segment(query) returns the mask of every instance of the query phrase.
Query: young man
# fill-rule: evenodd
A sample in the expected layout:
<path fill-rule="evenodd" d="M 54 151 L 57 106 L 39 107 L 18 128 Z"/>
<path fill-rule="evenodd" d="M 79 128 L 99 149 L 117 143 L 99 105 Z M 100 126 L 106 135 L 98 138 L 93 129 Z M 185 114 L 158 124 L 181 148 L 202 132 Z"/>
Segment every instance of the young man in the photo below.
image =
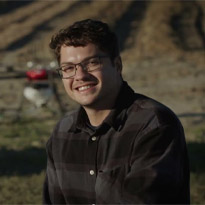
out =
<path fill-rule="evenodd" d="M 163 105 L 145 96 L 135 93 L 121 77 L 122 65 L 116 36 L 105 23 L 88 19 L 77 22 L 65 29 L 60 30 L 51 40 L 50 47 L 54 50 L 60 66 L 58 70 L 67 93 L 70 97 L 81 105 L 79 109 L 68 113 L 56 126 L 47 144 L 47 152 L 48 158 L 46 176 L 44 187 L 44 204 L 170 204 L 189 204 L 189 167 L 185 139 L 183 129 L 179 121 L 173 112 Z"/>

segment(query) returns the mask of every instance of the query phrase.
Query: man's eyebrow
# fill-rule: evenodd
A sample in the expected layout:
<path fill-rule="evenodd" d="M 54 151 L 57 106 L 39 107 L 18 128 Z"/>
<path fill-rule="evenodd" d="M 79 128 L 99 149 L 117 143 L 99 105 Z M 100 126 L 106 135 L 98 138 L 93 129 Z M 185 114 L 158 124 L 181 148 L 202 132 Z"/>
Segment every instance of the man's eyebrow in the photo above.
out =
<path fill-rule="evenodd" d="M 74 63 L 72 62 L 63 62 L 59 65 L 63 66 L 61 65 L 66 65 L 71 64 L 69 65 L 74 65 Z"/>
<path fill-rule="evenodd" d="M 90 59 L 91 58 L 93 58 L 98 56 L 100 55 L 92 55 L 94 56 L 89 56 L 85 58 L 80 62 L 79 63 L 67 62 L 63 62 L 62 61 L 61 66 L 64 65 L 69 65 L 67 64 L 73 65 L 78 64 Z"/>

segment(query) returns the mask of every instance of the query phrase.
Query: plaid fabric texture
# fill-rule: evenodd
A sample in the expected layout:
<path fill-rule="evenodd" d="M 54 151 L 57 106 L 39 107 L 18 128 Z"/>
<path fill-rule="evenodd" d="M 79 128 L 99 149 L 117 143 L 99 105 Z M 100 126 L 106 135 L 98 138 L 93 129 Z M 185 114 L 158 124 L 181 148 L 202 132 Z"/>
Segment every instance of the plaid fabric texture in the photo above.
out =
<path fill-rule="evenodd" d="M 161 204 L 190 204 L 189 189 L 189 167 L 185 139 L 183 129 L 177 117 L 170 109 L 156 101 L 145 96 L 136 93 L 124 82 L 120 93 L 116 101 L 116 105 L 109 115 L 97 129 L 92 129 L 86 125 L 88 120 L 86 113 L 82 107 L 75 111 L 68 113 L 56 126 L 47 144 L 47 168 L 44 186 L 43 199 L 43 204 Z"/>

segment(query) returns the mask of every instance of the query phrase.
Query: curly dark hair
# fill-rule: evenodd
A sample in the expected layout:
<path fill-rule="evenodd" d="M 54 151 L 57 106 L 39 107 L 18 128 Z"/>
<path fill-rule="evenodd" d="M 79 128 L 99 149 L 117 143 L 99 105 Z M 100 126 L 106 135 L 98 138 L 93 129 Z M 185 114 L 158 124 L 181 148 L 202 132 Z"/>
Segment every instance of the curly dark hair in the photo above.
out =
<path fill-rule="evenodd" d="M 57 59 L 59 63 L 60 61 L 60 50 L 62 45 L 78 47 L 79 46 L 85 46 L 90 43 L 94 44 L 95 45 L 101 50 L 109 55 L 112 62 L 119 54 L 118 40 L 116 34 L 110 30 L 109 26 L 107 24 L 100 21 L 89 19 L 85 19 L 87 20 L 78 21 L 73 24 L 70 26 L 64 29 L 62 29 L 57 33 L 52 36 L 51 40 L 49 45 L 51 49 L 53 49 Z"/>

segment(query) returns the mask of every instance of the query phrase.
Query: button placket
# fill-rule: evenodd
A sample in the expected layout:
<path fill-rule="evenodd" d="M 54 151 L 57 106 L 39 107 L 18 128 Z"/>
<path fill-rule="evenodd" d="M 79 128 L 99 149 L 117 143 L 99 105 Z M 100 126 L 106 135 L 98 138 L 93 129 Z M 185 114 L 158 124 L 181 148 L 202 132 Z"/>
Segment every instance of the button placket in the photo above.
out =
<path fill-rule="evenodd" d="M 94 159 L 93 163 L 94 166 L 96 165 L 96 159 L 97 161 L 96 156 L 97 146 L 98 136 L 94 135 L 92 136 L 90 136 L 90 143 L 89 141 L 90 147 L 90 151 L 92 150 L 93 156 L 92 154 L 93 161 Z M 96 176 L 97 172 L 95 169 L 97 168 L 95 167 L 91 167 L 90 166 L 90 170 L 88 172 L 90 176 L 91 177 L 92 177 Z M 95 151 L 95 153 L 93 153 L 94 149 Z"/>

